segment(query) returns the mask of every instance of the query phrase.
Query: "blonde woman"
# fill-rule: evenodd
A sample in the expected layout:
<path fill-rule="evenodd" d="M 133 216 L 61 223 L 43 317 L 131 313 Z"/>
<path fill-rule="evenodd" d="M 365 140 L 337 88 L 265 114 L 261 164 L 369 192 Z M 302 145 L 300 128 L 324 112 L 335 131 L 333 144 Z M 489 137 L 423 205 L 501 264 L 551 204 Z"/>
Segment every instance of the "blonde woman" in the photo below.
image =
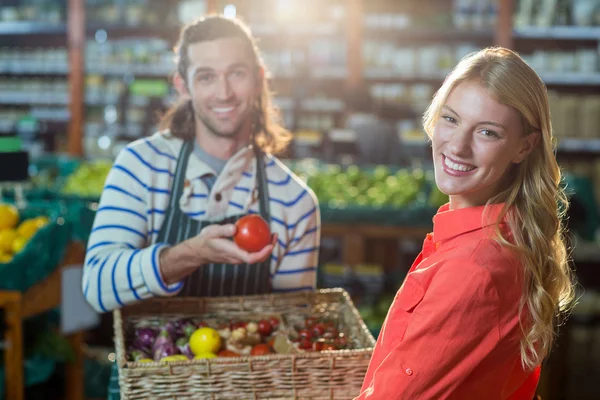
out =
<path fill-rule="evenodd" d="M 550 351 L 558 318 L 572 304 L 573 288 L 561 223 L 561 214 L 568 205 L 559 185 L 561 174 L 553 152 L 550 113 L 545 85 L 532 69 L 514 52 L 501 48 L 488 48 L 465 57 L 447 78 L 424 115 L 424 126 L 432 142 L 436 184 L 449 198 L 449 203 L 441 207 L 435 217 L 433 233 L 425 239 L 422 251 L 411 268 L 391 307 L 376 346 L 358 399 L 533 399 L 538 382 L 541 363 Z"/>

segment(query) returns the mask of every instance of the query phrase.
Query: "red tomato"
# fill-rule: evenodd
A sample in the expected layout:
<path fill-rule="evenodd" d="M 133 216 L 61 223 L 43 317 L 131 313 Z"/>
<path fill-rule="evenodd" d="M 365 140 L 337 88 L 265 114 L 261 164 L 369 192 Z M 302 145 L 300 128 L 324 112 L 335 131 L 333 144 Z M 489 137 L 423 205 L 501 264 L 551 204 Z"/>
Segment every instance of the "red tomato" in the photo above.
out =
<path fill-rule="evenodd" d="M 217 353 L 218 357 L 240 357 L 240 354 L 237 353 L 229 350 L 222 350 L 218 354 Z"/>
<path fill-rule="evenodd" d="M 324 324 L 320 323 L 318 323 L 312 327 L 312 336 L 316 338 L 321 337 L 324 333 L 326 328 L 325 328 Z"/>
<path fill-rule="evenodd" d="M 231 321 L 230 326 L 230 330 L 232 331 L 238 328 L 246 328 L 247 324 L 247 322 L 237 321 Z"/>
<path fill-rule="evenodd" d="M 301 329 L 298 333 L 299 337 L 302 339 L 308 339 L 310 340 L 312 336 L 311 331 L 310 331 L 307 329 Z"/>
<path fill-rule="evenodd" d="M 273 329 L 273 330 L 277 330 L 279 326 L 279 319 L 276 317 L 270 317 L 269 320 Z"/>
<path fill-rule="evenodd" d="M 318 352 L 322 351 L 323 347 L 325 343 L 325 340 L 323 339 L 319 339 L 313 343 L 313 349 Z"/>
<path fill-rule="evenodd" d="M 269 336 L 272 332 L 273 328 L 270 322 L 266 320 L 260 320 L 258 324 L 258 331 L 261 335 L 265 336 Z"/>
<path fill-rule="evenodd" d="M 313 348 L 313 344 L 310 339 L 306 338 L 303 338 L 299 343 L 299 348 L 305 350 L 312 350 Z"/>
<path fill-rule="evenodd" d="M 252 349 L 250 354 L 253 356 L 259 356 L 269 354 L 273 353 L 272 352 L 271 348 L 269 345 L 265 344 L 256 344 Z"/>
<path fill-rule="evenodd" d="M 325 343 L 322 348 L 322 351 L 337 350 L 337 347 L 332 343 Z"/>
<path fill-rule="evenodd" d="M 257 252 L 261 250 L 271 242 L 271 234 L 269 226 L 265 220 L 261 216 L 254 214 L 250 214 L 239 219 L 236 223 L 236 233 L 233 238 L 235 243 L 241 248 L 249 252 Z"/>

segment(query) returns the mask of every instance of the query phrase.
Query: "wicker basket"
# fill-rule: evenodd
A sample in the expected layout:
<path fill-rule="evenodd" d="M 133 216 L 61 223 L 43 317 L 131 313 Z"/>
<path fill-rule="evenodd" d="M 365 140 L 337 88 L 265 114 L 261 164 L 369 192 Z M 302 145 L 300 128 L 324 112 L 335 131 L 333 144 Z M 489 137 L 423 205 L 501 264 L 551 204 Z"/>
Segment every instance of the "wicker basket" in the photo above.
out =
<path fill-rule="evenodd" d="M 342 289 L 327 289 L 310 292 L 236 297 L 152 299 L 114 312 L 114 323 L 117 358 L 122 399 L 311 399 L 351 399 L 359 394 L 375 342 L 373 337 L 361 319 L 347 292 Z M 283 315 L 335 315 L 351 343 L 353 350 L 341 350 L 292 354 L 276 354 L 263 356 L 203 359 L 187 361 L 142 363 L 126 361 L 126 341 L 137 322 L 156 320 L 167 317 L 185 317 L 216 314 L 231 317 L 241 317 L 258 313 L 279 313 Z"/>

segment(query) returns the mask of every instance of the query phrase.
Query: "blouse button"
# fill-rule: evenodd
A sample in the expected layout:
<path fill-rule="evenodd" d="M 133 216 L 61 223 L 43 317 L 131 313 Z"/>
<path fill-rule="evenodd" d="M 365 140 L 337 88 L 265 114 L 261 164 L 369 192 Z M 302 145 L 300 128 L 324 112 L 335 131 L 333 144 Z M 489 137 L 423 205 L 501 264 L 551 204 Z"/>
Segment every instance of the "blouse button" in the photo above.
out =
<path fill-rule="evenodd" d="M 412 369 L 408 368 L 405 370 L 405 373 L 410 376 L 414 373 L 413 372 Z"/>
<path fill-rule="evenodd" d="M 216 193 L 215 195 L 215 199 L 217 202 L 221 201 L 222 197 L 221 193 Z"/>

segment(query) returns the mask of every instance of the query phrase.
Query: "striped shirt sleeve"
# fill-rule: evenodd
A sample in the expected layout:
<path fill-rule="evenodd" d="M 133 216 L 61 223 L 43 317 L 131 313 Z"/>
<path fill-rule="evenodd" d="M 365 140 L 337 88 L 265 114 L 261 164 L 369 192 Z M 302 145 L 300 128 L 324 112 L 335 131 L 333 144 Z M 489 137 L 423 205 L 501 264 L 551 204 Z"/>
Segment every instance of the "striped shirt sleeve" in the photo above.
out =
<path fill-rule="evenodd" d="M 305 187 L 307 194 L 296 204 L 290 208 L 292 216 L 287 224 L 287 244 L 279 240 L 281 259 L 273 255 L 277 264 L 273 279 L 273 292 L 287 292 L 307 290 L 312 290 L 316 288 L 316 283 L 320 241 L 320 214 L 317 200 L 314 194 L 309 188 Z"/>
<path fill-rule="evenodd" d="M 106 312 L 154 296 L 167 296 L 176 294 L 182 288 L 182 282 L 168 286 L 162 279 L 159 268 L 159 253 L 168 245 L 160 243 L 153 244 L 148 246 L 149 240 L 147 208 L 147 199 L 150 186 L 150 167 L 142 162 L 135 151 L 131 151 L 132 144 L 120 153 L 107 177 L 87 246 L 82 283 L 84 295 L 89 304 L 99 312 Z"/>

